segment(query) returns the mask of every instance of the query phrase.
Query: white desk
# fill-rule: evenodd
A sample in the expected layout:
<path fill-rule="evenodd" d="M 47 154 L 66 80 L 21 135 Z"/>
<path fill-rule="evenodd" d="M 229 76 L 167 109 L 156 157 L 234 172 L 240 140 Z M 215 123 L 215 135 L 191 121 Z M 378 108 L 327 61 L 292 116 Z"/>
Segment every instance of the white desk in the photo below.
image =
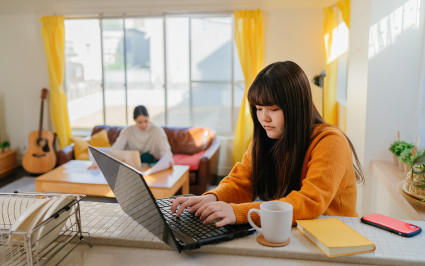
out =
<path fill-rule="evenodd" d="M 307 265 L 316 266 L 337 265 L 346 266 L 346 263 L 339 263 L 303 260 L 299 260 L 280 258 L 243 256 L 224 254 L 209 254 L 194 252 L 176 253 L 178 252 L 167 250 L 163 250 L 122 247 L 100 245 L 96 245 L 89 249 L 86 245 L 80 245 L 63 261 L 63 265 L 97 265 L 108 266 L 123 265 L 127 266 L 153 265 L 157 266 L 168 265 L 183 265 L 188 266 L 211 265 L 233 265 L 231 266 L 244 265 L 291 266 L 303 266 Z"/>
<path fill-rule="evenodd" d="M 255 234 L 245 237 L 226 242 L 204 246 L 199 249 L 191 251 L 185 251 L 180 254 L 171 250 L 166 244 L 157 239 L 153 239 L 151 234 L 142 232 L 144 228 L 129 217 L 121 209 L 118 204 L 90 202 L 81 202 L 81 217 L 83 231 L 87 231 L 91 234 L 94 245 L 91 249 L 86 245 L 80 245 L 64 260 L 65 264 L 76 265 L 170 265 L 239 265 L 243 264 L 258 265 L 262 264 L 267 265 L 281 264 L 290 262 L 290 265 L 320 265 L 319 261 L 327 264 L 334 263 L 397 265 L 425 265 L 425 257 L 423 253 L 425 246 L 425 231 L 412 238 L 406 238 L 360 223 L 359 218 L 339 217 L 344 222 L 376 244 L 375 252 L 333 258 L 329 258 L 294 228 L 292 229 L 291 242 L 288 246 L 273 248 L 263 246 L 257 243 Z M 425 221 L 413 221 L 425 230 Z"/>

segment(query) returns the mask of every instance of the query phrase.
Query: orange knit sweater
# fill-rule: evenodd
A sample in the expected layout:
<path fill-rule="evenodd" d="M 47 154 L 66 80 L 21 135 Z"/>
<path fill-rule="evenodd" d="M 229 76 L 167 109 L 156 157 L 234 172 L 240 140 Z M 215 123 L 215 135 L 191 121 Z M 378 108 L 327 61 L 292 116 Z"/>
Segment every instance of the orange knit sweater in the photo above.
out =
<path fill-rule="evenodd" d="M 357 191 L 355 171 L 353 166 L 352 153 L 348 142 L 344 135 L 336 128 L 328 124 L 317 125 L 312 135 L 314 137 L 306 153 L 301 174 L 301 190 L 291 192 L 285 197 L 278 200 L 293 204 L 293 223 L 295 226 L 295 220 L 304 219 L 314 219 L 321 215 L 357 217 L 356 206 Z M 255 208 L 259 209 L 261 202 L 252 202 L 251 161 L 251 144 L 241 162 L 236 164 L 228 176 L 221 181 L 218 187 L 208 192 L 216 195 L 219 201 L 230 203 L 236 216 L 236 224 L 247 223 L 247 214 L 250 209 Z M 259 215 L 253 214 L 252 218 L 255 223 L 260 224 Z"/>

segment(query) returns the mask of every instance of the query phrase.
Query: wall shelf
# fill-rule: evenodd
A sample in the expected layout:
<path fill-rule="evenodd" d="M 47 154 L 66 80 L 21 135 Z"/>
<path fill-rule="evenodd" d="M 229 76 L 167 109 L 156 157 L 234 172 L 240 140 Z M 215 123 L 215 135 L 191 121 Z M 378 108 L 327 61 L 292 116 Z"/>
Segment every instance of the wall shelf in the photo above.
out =
<path fill-rule="evenodd" d="M 408 196 L 401 192 L 401 184 L 404 183 L 405 177 L 404 172 L 400 171 L 397 166 L 393 165 L 392 161 L 372 161 L 372 171 L 374 175 L 381 181 L 384 186 L 396 201 L 400 203 L 406 213 L 410 217 L 415 220 L 425 220 L 425 202 L 419 202 L 411 197 Z"/>

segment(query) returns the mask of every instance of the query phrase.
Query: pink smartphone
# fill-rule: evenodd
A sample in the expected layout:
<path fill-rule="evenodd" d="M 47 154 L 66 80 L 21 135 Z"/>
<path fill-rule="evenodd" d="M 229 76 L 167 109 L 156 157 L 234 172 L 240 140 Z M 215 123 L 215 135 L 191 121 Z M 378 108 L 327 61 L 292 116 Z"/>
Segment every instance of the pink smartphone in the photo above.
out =
<path fill-rule="evenodd" d="M 411 237 L 419 234 L 422 230 L 420 227 L 412 224 L 395 219 L 381 214 L 374 213 L 362 217 L 361 222 L 365 223 L 396 234 L 406 237 Z"/>

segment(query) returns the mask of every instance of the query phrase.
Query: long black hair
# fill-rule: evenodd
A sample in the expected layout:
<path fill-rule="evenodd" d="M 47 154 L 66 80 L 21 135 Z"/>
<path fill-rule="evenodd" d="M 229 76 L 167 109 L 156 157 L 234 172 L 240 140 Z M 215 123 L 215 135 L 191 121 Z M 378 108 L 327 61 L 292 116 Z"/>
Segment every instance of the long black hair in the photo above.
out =
<path fill-rule="evenodd" d="M 309 81 L 303 70 L 296 63 L 289 61 L 272 63 L 264 68 L 257 76 L 249 89 L 247 97 L 250 104 L 251 116 L 254 124 L 252 152 L 252 172 L 253 198 L 258 196 L 263 200 L 271 200 L 280 198 L 285 196 L 294 190 L 300 190 L 301 184 L 301 172 L 305 155 L 310 144 L 312 133 L 316 125 L 326 123 L 316 108 L 313 103 Z M 270 139 L 261 125 L 257 117 L 256 105 L 265 106 L 277 105 L 284 113 L 284 127 L 282 136 L 278 139 Z M 347 139 L 353 152 L 358 167 L 354 166 L 358 183 L 363 181 L 363 175 L 360 163 L 351 142 Z"/>

